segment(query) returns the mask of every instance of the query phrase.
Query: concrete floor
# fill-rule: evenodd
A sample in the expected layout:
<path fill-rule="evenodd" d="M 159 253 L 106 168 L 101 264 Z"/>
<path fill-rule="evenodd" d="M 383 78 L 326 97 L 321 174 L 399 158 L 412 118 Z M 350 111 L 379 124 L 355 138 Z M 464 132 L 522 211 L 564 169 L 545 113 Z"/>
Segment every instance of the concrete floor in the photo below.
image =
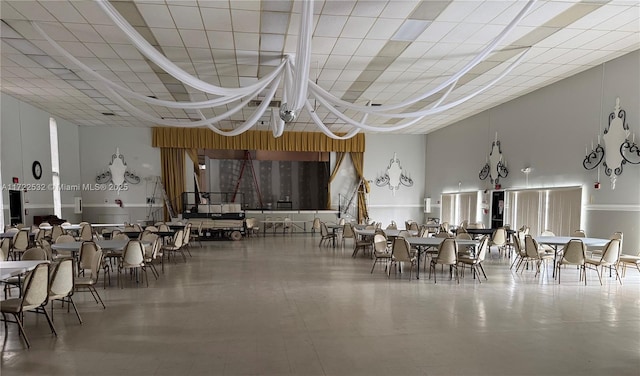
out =
<path fill-rule="evenodd" d="M 139 287 L 127 280 L 124 290 L 117 288 L 113 277 L 111 287 L 98 289 L 108 307 L 105 311 L 86 293 L 74 295 L 84 322 L 81 326 L 74 315 L 56 305 L 55 322 L 59 337 L 52 336 L 43 315 L 26 314 L 26 330 L 33 347 L 27 350 L 14 323 L 6 333 L 0 326 L 3 341 L 1 375 L 429 375 L 640 375 L 640 275 L 637 270 L 628 270 L 623 286 L 608 276 L 601 287 L 594 271 L 588 274 L 588 287 L 578 281 L 578 271 L 569 267 L 563 272 L 560 286 L 550 276 L 534 277 L 532 270 L 516 274 L 509 270 L 509 259 L 499 259 L 494 251 L 484 265 L 489 279 L 480 284 L 468 273 L 459 285 L 441 273 L 436 284 L 426 278 L 409 280 L 407 274 L 386 276 L 381 266 L 370 275 L 371 260 L 363 257 L 351 258 L 351 239 L 344 248 L 318 247 L 318 235 L 271 235 L 235 241 L 206 242 L 202 248 L 194 247 L 187 263 L 169 264 L 159 280 L 150 279 L 150 288 Z"/>

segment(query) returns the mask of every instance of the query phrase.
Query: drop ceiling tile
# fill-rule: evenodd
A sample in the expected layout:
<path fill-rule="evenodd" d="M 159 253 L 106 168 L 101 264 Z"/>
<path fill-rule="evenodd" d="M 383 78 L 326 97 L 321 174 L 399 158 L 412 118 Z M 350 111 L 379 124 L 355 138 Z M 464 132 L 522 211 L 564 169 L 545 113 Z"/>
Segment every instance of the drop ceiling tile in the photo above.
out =
<path fill-rule="evenodd" d="M 122 59 L 126 59 L 141 60 L 144 58 L 143 57 L 136 47 L 126 44 L 111 44 L 111 46 Z"/>
<path fill-rule="evenodd" d="M 204 30 L 191 30 L 184 29 L 180 30 L 181 37 L 184 42 L 186 47 L 205 48 L 209 48 L 209 43 L 206 34 Z"/>
<path fill-rule="evenodd" d="M 353 16 L 376 17 L 380 17 L 384 9 L 387 5 L 388 1 L 376 0 L 378 1 L 358 1 L 353 9 L 351 13 Z"/>
<path fill-rule="evenodd" d="M 110 43 L 114 43 L 127 44 L 131 43 L 127 37 L 120 29 L 115 26 L 107 25 L 93 25 L 96 30 L 101 37 L 106 41 Z"/>
<path fill-rule="evenodd" d="M 30 20 L 39 21 L 57 21 L 55 17 L 45 8 L 41 4 L 37 2 L 29 1 L 12 1 L 8 4 L 12 6 L 12 7 L 26 18 Z"/>
<path fill-rule="evenodd" d="M 333 37 L 322 37 L 314 36 L 312 40 L 312 52 L 315 56 L 315 54 L 330 54 L 333 50 L 336 43 L 338 39 Z"/>
<path fill-rule="evenodd" d="M 177 47 L 183 47 L 184 45 L 183 39 L 177 29 L 171 28 L 150 28 L 151 32 L 159 44 L 164 47 L 166 46 Z"/>
<path fill-rule="evenodd" d="M 236 32 L 234 34 L 235 48 L 241 50 L 245 50 L 258 51 L 259 47 L 259 34 L 253 33 L 248 33 Z"/>
<path fill-rule="evenodd" d="M 101 58 L 118 58 L 119 56 L 111 47 L 111 46 L 105 43 L 85 43 L 85 47 L 87 47 L 96 57 Z"/>
<path fill-rule="evenodd" d="M 232 29 L 231 14 L 229 10 L 224 10 L 208 8 L 201 8 L 202 19 L 203 19 L 205 29 L 215 31 L 231 31 Z"/>
<path fill-rule="evenodd" d="M 376 19 L 371 17 L 349 17 L 341 33 L 341 37 L 348 38 L 363 38 L 368 32 L 371 28 Z"/>
<path fill-rule="evenodd" d="M 347 21 L 348 16 L 322 15 L 319 20 L 316 24 L 316 28 L 313 35 L 321 37 L 338 37 Z"/>
<path fill-rule="evenodd" d="M 234 32 L 239 32 L 258 33 L 260 25 L 260 13 L 255 11 L 241 10 L 232 10 L 232 23 Z"/>
<path fill-rule="evenodd" d="M 289 14 L 280 12 L 263 12 L 261 15 L 261 23 L 260 27 L 262 33 L 279 34 L 284 34 L 288 31 L 289 18 Z"/>
<path fill-rule="evenodd" d="M 169 9 L 170 11 L 176 26 L 179 29 L 192 29 L 203 30 L 204 27 L 199 9 L 200 8 L 188 6 L 179 6 L 169 5 Z"/>
<path fill-rule="evenodd" d="M 391 38 L 396 32 L 398 28 L 403 24 L 403 20 L 399 19 L 384 18 L 376 19 L 376 20 L 370 29 L 365 38 L 372 39 L 380 39 L 387 40 Z"/>
<path fill-rule="evenodd" d="M 46 8 L 54 17 L 61 22 L 66 23 L 81 23 L 86 21 L 82 16 L 69 2 L 57 1 L 40 1 L 40 4 Z M 33 4 L 33 1 L 27 2 Z"/>
<path fill-rule="evenodd" d="M 363 40 L 360 45 L 356 52 L 356 56 L 367 56 L 371 57 L 375 56 L 382 50 L 386 43 L 386 40 Z"/>
<path fill-rule="evenodd" d="M 261 34 L 260 43 L 260 51 L 274 51 L 278 52 L 283 50 L 284 44 L 284 35 L 278 34 Z"/>
<path fill-rule="evenodd" d="M 207 31 L 207 35 L 210 47 L 210 48 L 215 49 L 234 49 L 233 33 L 229 32 L 217 31 Z"/>
<path fill-rule="evenodd" d="M 77 58 L 86 57 L 93 57 L 95 56 L 92 51 L 87 48 L 83 43 L 77 42 L 59 42 L 60 46 L 61 46 L 68 52 L 72 55 Z"/>
<path fill-rule="evenodd" d="M 361 43 L 361 39 L 355 38 L 339 38 L 336 43 L 332 53 L 339 55 L 347 55 L 351 56 L 356 52 Z"/>
<path fill-rule="evenodd" d="M 173 17 L 168 7 L 164 4 L 138 4 L 137 6 L 138 10 L 144 19 L 148 27 L 153 28 L 170 28 L 175 26 Z"/>

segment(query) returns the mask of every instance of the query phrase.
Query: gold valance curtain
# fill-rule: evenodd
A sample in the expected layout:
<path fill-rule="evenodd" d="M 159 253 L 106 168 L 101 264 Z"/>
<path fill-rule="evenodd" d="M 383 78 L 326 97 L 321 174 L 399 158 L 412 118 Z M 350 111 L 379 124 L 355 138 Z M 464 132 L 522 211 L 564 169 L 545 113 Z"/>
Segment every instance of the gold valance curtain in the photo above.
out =
<path fill-rule="evenodd" d="M 228 137 L 219 135 L 206 128 L 154 127 L 153 132 L 152 146 L 164 148 L 203 149 L 250 150 L 285 151 L 337 152 L 357 152 L 361 153 L 365 151 L 365 134 L 358 134 L 352 138 L 345 140 L 338 140 L 330 138 L 320 132 L 285 132 L 280 138 L 274 138 L 271 131 L 248 131 L 237 136 Z"/>
<path fill-rule="evenodd" d="M 337 175 L 341 165 L 343 161 L 346 154 L 341 152 L 337 152 L 339 153 L 336 153 L 336 162 L 333 170 L 328 180 L 327 191 L 328 189 L 326 209 L 329 210 L 331 209 L 331 184 Z"/>
<path fill-rule="evenodd" d="M 350 154 L 352 162 L 356 171 L 359 186 L 358 187 L 358 215 L 357 219 L 358 223 L 362 223 L 362 221 L 368 219 L 368 209 L 366 203 L 366 195 L 370 190 L 369 184 L 365 177 L 363 173 L 364 167 L 364 153 L 360 152 L 351 152 Z"/>
<path fill-rule="evenodd" d="M 182 194 L 185 190 L 185 164 L 184 157 L 185 153 L 184 149 L 174 148 L 161 148 L 161 165 L 162 181 L 170 203 L 175 213 L 182 213 Z M 170 216 L 165 205 L 165 210 L 164 214 L 165 220 L 170 220 Z"/>

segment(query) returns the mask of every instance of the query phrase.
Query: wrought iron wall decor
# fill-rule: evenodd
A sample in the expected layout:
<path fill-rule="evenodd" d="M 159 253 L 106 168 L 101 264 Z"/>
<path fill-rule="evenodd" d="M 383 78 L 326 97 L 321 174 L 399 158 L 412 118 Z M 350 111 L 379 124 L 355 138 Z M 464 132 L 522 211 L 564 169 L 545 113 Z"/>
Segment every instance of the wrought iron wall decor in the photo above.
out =
<path fill-rule="evenodd" d="M 388 185 L 394 195 L 395 193 L 400 187 L 402 185 L 409 187 L 413 186 L 413 181 L 406 171 L 400 166 L 400 161 L 397 157 L 395 152 L 390 162 L 384 173 L 380 176 L 376 178 L 375 183 L 377 186 L 382 187 Z"/>
<path fill-rule="evenodd" d="M 128 170 L 127 165 L 124 161 L 124 156 L 119 152 L 119 148 L 116 148 L 116 153 L 112 155 L 108 170 L 96 176 L 96 182 L 99 184 L 106 184 L 111 182 L 115 188 L 122 188 L 125 182 L 132 184 L 137 184 L 141 181 L 140 177 L 129 171 Z"/>
<path fill-rule="evenodd" d="M 509 172 L 506 165 L 506 161 L 504 161 L 501 149 L 501 145 L 496 132 L 495 138 L 491 146 L 491 150 L 486 162 L 486 163 L 479 173 L 479 178 L 484 181 L 488 176 L 492 184 L 499 185 L 501 178 L 506 178 Z"/>
<path fill-rule="evenodd" d="M 603 164 L 605 174 L 610 178 L 612 189 L 615 189 L 617 177 L 621 175 L 623 171 L 623 167 L 626 163 L 635 164 L 640 164 L 640 148 L 635 142 L 635 134 L 631 135 L 628 124 L 626 120 L 626 112 L 620 106 L 620 99 L 616 97 L 616 104 L 613 112 L 609 114 L 607 126 L 603 132 L 603 138 L 604 146 L 600 144 L 600 135 L 598 135 L 598 144 L 589 152 L 587 147 L 585 159 L 583 161 L 583 167 L 588 170 L 592 170 Z"/>

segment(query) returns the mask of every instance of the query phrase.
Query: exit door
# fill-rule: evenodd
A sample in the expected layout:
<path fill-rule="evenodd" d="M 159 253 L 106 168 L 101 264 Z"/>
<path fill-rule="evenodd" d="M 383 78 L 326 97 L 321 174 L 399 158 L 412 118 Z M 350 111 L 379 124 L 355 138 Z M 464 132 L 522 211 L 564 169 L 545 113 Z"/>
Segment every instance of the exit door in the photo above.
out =
<path fill-rule="evenodd" d="M 492 195 L 491 228 L 496 229 L 504 226 L 504 191 L 493 191 Z"/>
<path fill-rule="evenodd" d="M 23 223 L 22 206 L 22 191 L 16 190 L 10 190 L 9 193 L 10 215 L 11 219 L 10 220 L 11 225 L 13 226 L 20 223 Z"/>

